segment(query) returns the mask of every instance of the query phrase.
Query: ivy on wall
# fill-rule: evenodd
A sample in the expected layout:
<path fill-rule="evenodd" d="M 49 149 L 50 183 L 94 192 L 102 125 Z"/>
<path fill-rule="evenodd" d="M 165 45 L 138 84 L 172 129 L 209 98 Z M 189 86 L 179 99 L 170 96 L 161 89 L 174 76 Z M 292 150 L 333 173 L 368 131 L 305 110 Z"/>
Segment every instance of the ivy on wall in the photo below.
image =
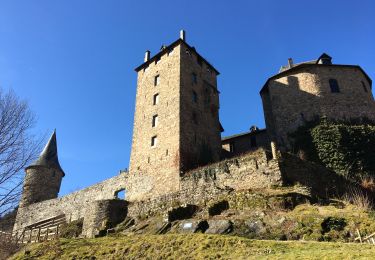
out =
<path fill-rule="evenodd" d="M 308 122 L 291 135 L 294 141 L 293 151 L 300 154 L 307 159 L 313 161 L 320 163 L 349 179 L 358 180 L 362 177 L 367 176 L 375 176 L 375 125 L 371 123 L 362 123 L 364 124 L 353 123 L 331 122 L 324 118 L 319 120 Z"/>

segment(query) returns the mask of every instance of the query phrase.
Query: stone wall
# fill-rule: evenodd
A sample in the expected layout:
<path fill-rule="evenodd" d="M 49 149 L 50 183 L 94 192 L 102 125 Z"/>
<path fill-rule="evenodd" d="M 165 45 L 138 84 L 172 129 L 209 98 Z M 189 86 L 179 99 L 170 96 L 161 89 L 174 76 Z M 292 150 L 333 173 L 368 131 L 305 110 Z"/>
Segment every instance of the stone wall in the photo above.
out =
<path fill-rule="evenodd" d="M 84 219 L 82 235 L 86 237 L 93 237 L 106 235 L 107 229 L 112 228 L 124 220 L 127 214 L 127 208 L 128 202 L 124 200 L 117 200 L 103 200 L 95 201 L 91 202 L 87 209 L 90 214 L 86 214 L 86 218 Z"/>
<path fill-rule="evenodd" d="M 324 116 L 336 120 L 350 120 L 364 118 L 375 120 L 375 103 L 371 91 L 371 83 L 361 69 L 356 66 L 332 65 L 310 65 L 292 69 L 272 78 L 268 81 L 268 85 L 261 93 L 265 115 L 266 125 L 272 139 L 276 139 L 280 147 L 290 148 L 290 139 L 287 134 L 294 131 L 305 122 Z M 340 91 L 339 93 L 331 93 L 329 82 L 330 79 L 336 79 L 338 83 Z"/>
<path fill-rule="evenodd" d="M 117 191 L 128 188 L 126 186 L 128 175 L 127 173 L 121 173 L 121 174 L 89 187 L 62 197 L 48 200 L 32 204 L 28 206 L 19 208 L 18 211 L 15 224 L 13 230 L 17 231 L 29 225 L 54 217 L 63 214 L 65 214 L 67 221 L 78 220 L 76 219 L 85 218 L 91 214 L 90 209 L 90 203 L 100 200 L 104 200 L 115 199 L 115 195 Z"/>
<path fill-rule="evenodd" d="M 130 202 L 128 210 L 129 215 L 133 217 L 146 216 L 155 214 L 166 213 L 170 208 L 185 204 L 200 205 L 204 204 L 220 195 L 242 190 L 255 189 L 259 189 L 276 186 L 281 186 L 283 183 L 277 160 L 270 159 L 270 153 L 260 148 L 259 150 L 234 158 L 210 165 L 189 171 L 181 179 L 181 187 L 180 191 L 151 199 L 147 199 L 141 202 Z"/>

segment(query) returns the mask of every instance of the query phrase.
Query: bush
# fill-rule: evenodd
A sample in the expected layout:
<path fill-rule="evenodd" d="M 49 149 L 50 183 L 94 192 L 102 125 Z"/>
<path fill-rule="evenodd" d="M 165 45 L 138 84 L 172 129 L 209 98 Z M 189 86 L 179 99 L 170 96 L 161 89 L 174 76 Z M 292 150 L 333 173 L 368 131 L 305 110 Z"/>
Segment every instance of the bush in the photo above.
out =
<path fill-rule="evenodd" d="M 330 122 L 325 119 L 321 119 L 313 122 L 309 122 L 290 135 L 294 140 L 293 151 L 296 153 L 303 153 L 307 159 L 322 164 L 348 179 L 354 180 L 360 183 L 364 177 L 375 177 L 375 148 L 375 125 L 371 124 L 353 124 L 337 122 Z"/>
<path fill-rule="evenodd" d="M 81 219 L 73 221 L 69 223 L 62 225 L 61 229 L 60 230 L 59 236 L 63 238 L 74 238 L 79 236 L 82 232 L 83 222 L 83 218 L 81 218 Z"/>

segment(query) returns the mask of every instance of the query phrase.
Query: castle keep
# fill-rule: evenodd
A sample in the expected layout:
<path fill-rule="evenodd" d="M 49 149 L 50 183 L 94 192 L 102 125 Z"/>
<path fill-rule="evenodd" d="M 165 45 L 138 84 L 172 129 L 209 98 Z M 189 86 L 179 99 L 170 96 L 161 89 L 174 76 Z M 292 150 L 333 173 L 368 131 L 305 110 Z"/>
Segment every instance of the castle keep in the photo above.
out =
<path fill-rule="evenodd" d="M 151 57 L 150 52 L 146 51 L 143 63 L 135 69 L 137 73 L 137 87 L 132 146 L 129 170 L 95 185 L 59 198 L 57 196 L 65 173 L 60 166 L 57 154 L 56 132 L 54 132 L 37 161 L 27 167 L 21 199 L 14 228 L 14 234 L 32 234 L 34 228 L 42 225 L 47 220 L 61 215 L 66 222 L 83 218 L 83 235 L 90 237 L 97 235 L 105 223 L 115 224 L 121 222 L 126 215 L 134 217 L 167 211 L 176 204 L 202 205 L 222 194 L 284 185 L 288 183 L 314 183 L 318 192 L 326 193 L 335 187 L 329 187 L 329 183 L 335 183 L 334 176 L 327 182 L 327 176 L 331 176 L 327 170 L 284 153 L 292 148 L 292 141 L 288 135 L 305 123 L 323 116 L 336 120 L 375 120 L 375 104 L 372 94 L 372 81 L 359 66 L 333 64 L 331 58 L 326 54 L 321 55 L 317 60 L 296 64 L 290 59 L 287 66 L 283 66 L 278 73 L 267 80 L 260 93 L 262 99 L 266 124 L 266 129 L 258 129 L 255 125 L 247 132 L 228 137 L 221 138 L 222 127 L 219 120 L 219 92 L 216 78 L 220 73 L 192 47 L 186 41 L 185 31 L 181 31 L 180 38 L 168 46 L 163 46 L 157 54 Z M 118 192 L 126 189 L 126 200 L 116 199 Z"/>

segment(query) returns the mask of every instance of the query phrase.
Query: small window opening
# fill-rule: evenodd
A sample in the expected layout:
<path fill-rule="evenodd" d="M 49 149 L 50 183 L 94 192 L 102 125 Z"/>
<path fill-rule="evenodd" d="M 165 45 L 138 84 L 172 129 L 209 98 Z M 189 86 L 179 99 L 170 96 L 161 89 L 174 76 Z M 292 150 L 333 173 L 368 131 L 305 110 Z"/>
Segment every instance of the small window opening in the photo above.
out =
<path fill-rule="evenodd" d="M 196 73 L 192 73 L 192 82 L 193 84 L 197 84 L 197 74 Z"/>
<path fill-rule="evenodd" d="M 192 115 L 192 119 L 194 123 L 194 124 L 198 124 L 198 122 L 197 115 L 194 111 Z"/>
<path fill-rule="evenodd" d="M 368 91 L 364 82 L 362 80 L 361 82 L 364 90 L 367 94 Z"/>
<path fill-rule="evenodd" d="M 229 144 L 229 151 L 233 153 L 235 150 L 235 146 L 233 142 L 232 142 L 230 143 Z"/>
<path fill-rule="evenodd" d="M 151 139 L 151 146 L 154 147 L 156 146 L 157 142 L 157 136 L 153 136 Z"/>
<path fill-rule="evenodd" d="M 189 50 L 190 49 L 186 49 L 186 51 L 185 51 L 188 56 L 191 56 L 191 54 Z"/>
<path fill-rule="evenodd" d="M 254 136 L 254 135 L 250 137 L 250 146 L 253 147 L 257 147 L 256 136 Z"/>
<path fill-rule="evenodd" d="M 203 65 L 203 61 L 201 57 L 198 56 L 197 59 L 198 64 L 201 66 Z"/>
<path fill-rule="evenodd" d="M 153 98 L 153 105 L 157 105 L 159 102 L 159 94 L 158 93 L 154 95 Z"/>
<path fill-rule="evenodd" d="M 166 155 L 167 157 L 169 152 L 167 148 L 166 150 Z"/>
<path fill-rule="evenodd" d="M 154 115 L 152 118 L 152 127 L 156 127 L 158 123 L 158 115 Z"/>
<path fill-rule="evenodd" d="M 155 76 L 154 80 L 154 84 L 155 86 L 159 85 L 160 81 L 160 75 L 156 75 L 158 76 Z"/>
<path fill-rule="evenodd" d="M 158 64 L 160 62 L 161 58 L 162 57 L 157 57 L 155 61 L 155 64 Z"/>
<path fill-rule="evenodd" d="M 338 81 L 335 79 L 330 79 L 329 82 L 330 87 L 331 91 L 331 93 L 339 93 L 340 91 Z"/>
<path fill-rule="evenodd" d="M 194 90 L 192 93 L 192 101 L 195 103 L 199 102 L 198 101 L 198 96 L 196 92 Z"/>
<path fill-rule="evenodd" d="M 150 163 L 150 157 L 148 157 L 148 163 Z"/>
<path fill-rule="evenodd" d="M 125 200 L 126 194 L 126 190 L 124 189 L 122 189 L 114 192 L 116 193 L 114 194 L 116 199 L 120 199 Z"/>

